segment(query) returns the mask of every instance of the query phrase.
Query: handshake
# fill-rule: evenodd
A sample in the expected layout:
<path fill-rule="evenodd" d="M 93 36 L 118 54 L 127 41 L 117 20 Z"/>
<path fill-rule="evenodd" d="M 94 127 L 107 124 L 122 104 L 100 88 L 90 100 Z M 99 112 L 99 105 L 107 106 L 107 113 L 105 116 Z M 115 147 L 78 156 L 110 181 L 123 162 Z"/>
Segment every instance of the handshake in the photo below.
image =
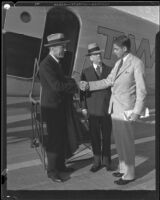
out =
<path fill-rule="evenodd" d="M 80 90 L 84 91 L 89 90 L 89 83 L 85 81 L 80 81 L 79 86 Z"/>
<path fill-rule="evenodd" d="M 75 79 L 67 76 L 65 76 L 65 79 L 67 83 L 71 86 L 73 86 L 70 88 L 74 89 L 72 88 L 77 88 L 78 90 L 78 86 L 80 90 L 84 91 L 89 90 L 89 83 L 85 81 L 81 81 L 78 83 L 76 83 Z"/>

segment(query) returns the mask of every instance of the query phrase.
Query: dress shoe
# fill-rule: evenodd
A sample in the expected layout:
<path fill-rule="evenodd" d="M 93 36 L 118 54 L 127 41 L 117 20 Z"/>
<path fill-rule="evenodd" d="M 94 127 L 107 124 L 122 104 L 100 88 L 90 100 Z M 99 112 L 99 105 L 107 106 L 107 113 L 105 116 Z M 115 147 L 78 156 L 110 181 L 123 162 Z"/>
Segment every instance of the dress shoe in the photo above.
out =
<path fill-rule="evenodd" d="M 73 172 L 75 169 L 71 167 L 67 167 L 65 166 L 61 168 L 59 168 L 60 173 L 61 172 Z"/>
<path fill-rule="evenodd" d="M 113 169 L 111 164 L 109 164 L 105 166 L 106 170 L 109 171 L 114 171 L 114 169 Z"/>
<path fill-rule="evenodd" d="M 49 172 L 47 173 L 48 177 L 49 178 L 54 182 L 63 182 L 63 180 L 59 175 L 57 172 Z"/>
<path fill-rule="evenodd" d="M 48 174 L 48 178 L 51 178 L 53 182 L 64 182 L 70 179 L 70 176 L 66 176 L 65 174 L 58 172 L 59 173 L 54 174 L 56 173 L 50 173 Z"/>
<path fill-rule="evenodd" d="M 106 168 L 107 171 L 114 171 L 111 164 L 111 159 L 109 157 L 105 156 L 103 156 L 102 159 L 102 166 Z"/>
<path fill-rule="evenodd" d="M 101 165 L 96 165 L 98 166 L 94 165 L 93 165 L 90 170 L 92 172 L 96 172 L 101 169 Z"/>
<path fill-rule="evenodd" d="M 115 171 L 112 175 L 115 177 L 122 177 L 124 173 L 116 172 Z"/>
<path fill-rule="evenodd" d="M 134 181 L 135 179 L 130 180 L 126 180 L 121 178 L 120 179 L 113 182 L 116 184 L 121 185 L 125 185 L 129 183 Z"/>

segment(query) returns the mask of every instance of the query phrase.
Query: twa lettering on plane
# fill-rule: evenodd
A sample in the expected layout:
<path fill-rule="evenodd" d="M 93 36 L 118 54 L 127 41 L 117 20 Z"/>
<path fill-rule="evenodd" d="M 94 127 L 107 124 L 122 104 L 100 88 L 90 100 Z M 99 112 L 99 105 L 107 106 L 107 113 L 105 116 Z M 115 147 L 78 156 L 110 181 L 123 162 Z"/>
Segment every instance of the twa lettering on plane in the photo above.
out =
<path fill-rule="evenodd" d="M 131 42 L 131 49 L 132 53 L 136 54 L 140 59 L 144 53 L 145 57 L 145 67 L 148 68 L 152 68 L 155 61 L 155 48 L 151 54 L 149 39 L 143 38 L 142 39 L 140 43 L 138 48 L 136 48 L 136 45 L 135 36 L 131 34 L 129 34 L 128 37 L 130 38 Z M 97 31 L 98 34 L 101 34 L 106 36 L 107 38 L 105 48 L 104 58 L 108 60 L 111 60 L 112 58 L 112 51 L 114 38 L 126 33 L 122 32 L 121 32 L 117 30 L 113 30 L 105 27 L 98 26 Z"/>
<path fill-rule="evenodd" d="M 62 32 L 71 41 L 68 45 L 68 50 L 64 58 L 64 66 L 65 74 L 74 77 L 78 82 L 82 71 L 82 69 L 90 65 L 90 61 L 86 56 L 88 43 L 97 42 L 101 49 L 105 49 L 103 55 L 104 61 L 108 66 L 113 67 L 116 60 L 115 56 L 112 54 L 114 38 L 123 34 L 128 35 L 131 41 L 131 51 L 136 55 L 143 60 L 146 70 L 146 81 L 148 90 L 148 94 L 154 94 L 155 88 L 155 39 L 156 35 L 159 30 L 158 22 L 159 6 L 85 6 L 68 6 L 64 7 L 58 6 L 17 6 L 6 10 L 6 16 L 4 22 L 5 43 L 7 78 L 7 95 L 15 95 L 24 96 L 28 95 L 32 85 L 32 75 L 33 75 L 35 59 L 40 63 L 48 53 L 48 49 L 44 47 L 48 35 L 53 33 Z M 39 83 L 35 82 L 35 92 L 39 94 Z"/>

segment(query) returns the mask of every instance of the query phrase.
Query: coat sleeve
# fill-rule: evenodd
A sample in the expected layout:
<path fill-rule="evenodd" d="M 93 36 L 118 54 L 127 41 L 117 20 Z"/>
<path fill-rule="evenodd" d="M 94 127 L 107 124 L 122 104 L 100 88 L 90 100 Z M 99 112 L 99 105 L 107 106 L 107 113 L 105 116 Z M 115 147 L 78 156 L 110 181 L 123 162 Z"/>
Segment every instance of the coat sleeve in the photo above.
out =
<path fill-rule="evenodd" d="M 39 70 L 40 78 L 41 79 L 45 79 L 45 80 L 52 89 L 52 91 L 56 92 L 73 93 L 77 92 L 77 90 L 78 88 L 76 83 L 74 79 L 70 78 L 71 79 L 65 79 L 65 77 L 62 81 L 60 78 L 58 78 L 56 71 L 50 69 L 50 68 L 47 64 L 44 69 L 44 67 L 41 67 L 40 72 Z"/>
<path fill-rule="evenodd" d="M 80 90 L 80 99 L 81 107 L 82 109 L 86 109 L 87 107 L 86 99 L 86 95 L 87 91 L 84 91 Z M 82 72 L 80 79 L 81 77 L 81 81 L 87 81 L 86 77 L 84 72 Z"/>
<path fill-rule="evenodd" d="M 139 60 L 134 67 L 134 74 L 136 85 L 136 100 L 135 105 L 133 111 L 135 113 L 141 115 L 142 111 L 143 112 L 145 105 L 146 96 L 147 94 L 145 82 L 145 70 L 143 62 L 140 60 Z"/>
<path fill-rule="evenodd" d="M 108 75 L 106 79 L 104 79 L 97 81 L 93 81 L 89 82 L 89 90 L 91 91 L 105 89 L 113 85 L 115 76 L 115 66 L 111 71 L 109 75 Z"/>

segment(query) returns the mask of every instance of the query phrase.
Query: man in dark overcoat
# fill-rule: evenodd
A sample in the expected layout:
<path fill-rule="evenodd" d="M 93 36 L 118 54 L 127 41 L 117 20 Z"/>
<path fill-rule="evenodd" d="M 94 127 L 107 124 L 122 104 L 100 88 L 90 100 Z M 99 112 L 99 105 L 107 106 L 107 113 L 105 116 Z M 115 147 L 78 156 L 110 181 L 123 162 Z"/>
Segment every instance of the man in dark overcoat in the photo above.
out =
<path fill-rule="evenodd" d="M 52 179 L 53 181 L 58 182 L 64 181 L 64 179 L 61 172 L 69 172 L 73 170 L 72 168 L 67 168 L 65 165 L 65 152 L 67 128 L 66 127 L 65 102 L 65 94 L 74 94 L 77 90 L 77 86 L 75 80 L 71 78 L 66 78 L 63 73 L 60 62 L 61 58 L 63 58 L 66 45 L 69 41 L 65 39 L 63 33 L 55 33 L 57 34 L 52 34 L 47 37 L 48 43 L 44 45 L 49 48 L 49 53 L 45 59 L 40 63 L 39 72 L 40 80 L 42 88 L 41 99 L 41 110 L 43 119 L 46 123 L 47 127 L 48 139 L 46 145 L 47 163 L 47 171 L 48 177 Z"/>
<path fill-rule="evenodd" d="M 108 89 L 104 90 L 95 91 L 89 92 L 91 91 L 81 92 L 82 108 L 82 112 L 84 115 L 88 115 L 89 119 L 89 127 L 93 152 L 94 158 L 93 164 L 90 170 L 94 172 L 98 171 L 102 166 L 105 166 L 107 171 L 112 170 L 111 163 L 111 151 L 110 147 L 111 143 L 111 117 L 108 113 L 108 108 L 110 99 L 111 91 L 109 87 Z M 96 43 L 92 43 L 88 45 L 88 52 L 87 57 L 88 55 L 90 59 L 92 63 L 93 64 L 89 67 L 84 69 L 82 73 L 81 80 L 90 81 L 94 81 L 104 79 L 102 78 L 107 77 L 111 70 L 111 68 L 105 65 L 102 61 L 101 51 L 99 47 Z"/>

